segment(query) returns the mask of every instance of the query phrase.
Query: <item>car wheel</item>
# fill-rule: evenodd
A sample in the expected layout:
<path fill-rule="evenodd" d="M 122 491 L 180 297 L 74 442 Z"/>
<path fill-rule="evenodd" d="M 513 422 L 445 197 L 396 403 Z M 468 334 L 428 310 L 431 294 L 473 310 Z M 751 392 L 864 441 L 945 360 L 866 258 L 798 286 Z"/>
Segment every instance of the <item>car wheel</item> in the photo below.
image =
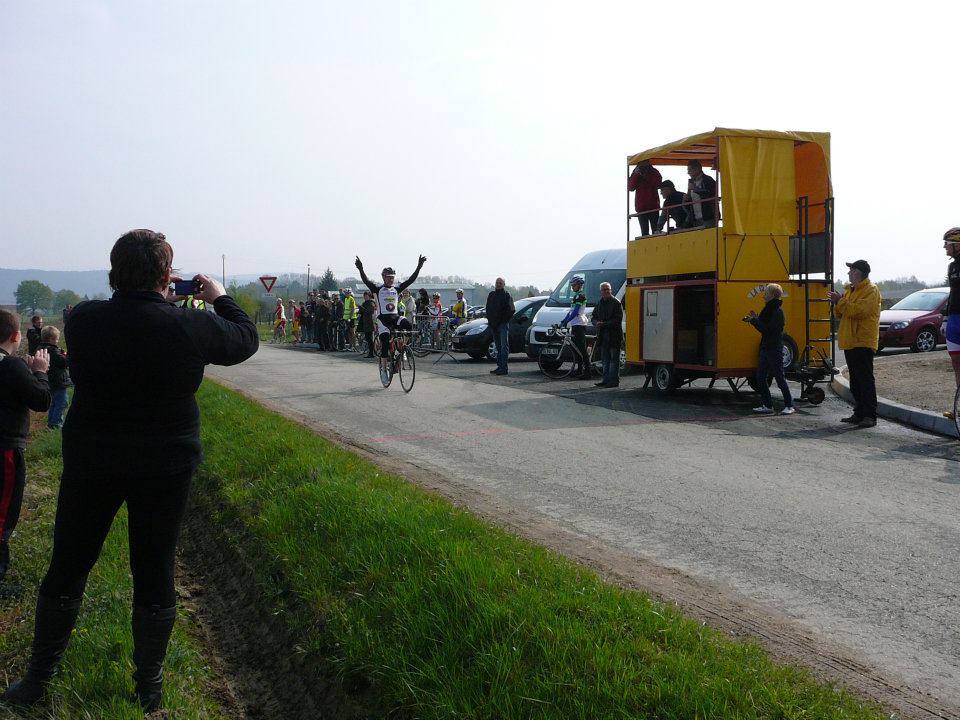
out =
<path fill-rule="evenodd" d="M 914 342 L 911 346 L 912 352 L 930 352 L 936 348 L 937 335 L 935 330 L 930 327 L 923 327 L 918 333 Z"/>
<path fill-rule="evenodd" d="M 495 341 L 491 340 L 488 346 L 485 354 L 487 358 L 492 361 L 497 361 L 498 353 Z"/>
<path fill-rule="evenodd" d="M 880 344 L 875 352 L 875 355 L 879 355 L 883 352 L 884 348 L 885 347 L 881 345 Z"/>

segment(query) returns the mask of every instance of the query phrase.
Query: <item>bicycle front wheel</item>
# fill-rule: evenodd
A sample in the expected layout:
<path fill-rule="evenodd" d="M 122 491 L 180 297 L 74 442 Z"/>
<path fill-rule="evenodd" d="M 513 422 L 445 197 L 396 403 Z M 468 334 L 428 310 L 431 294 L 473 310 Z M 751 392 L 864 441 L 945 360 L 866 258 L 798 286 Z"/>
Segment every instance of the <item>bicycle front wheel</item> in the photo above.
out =
<path fill-rule="evenodd" d="M 538 364 L 541 371 L 546 377 L 553 379 L 564 379 L 570 375 L 574 367 L 572 351 L 566 343 L 558 347 L 549 345 L 543 348 L 538 356 Z M 556 353 L 551 352 L 556 348 Z"/>
<path fill-rule="evenodd" d="M 414 385 L 416 372 L 415 365 L 415 358 L 409 347 L 405 347 L 398 353 L 397 362 L 397 366 L 400 383 L 404 392 L 410 392 Z"/>

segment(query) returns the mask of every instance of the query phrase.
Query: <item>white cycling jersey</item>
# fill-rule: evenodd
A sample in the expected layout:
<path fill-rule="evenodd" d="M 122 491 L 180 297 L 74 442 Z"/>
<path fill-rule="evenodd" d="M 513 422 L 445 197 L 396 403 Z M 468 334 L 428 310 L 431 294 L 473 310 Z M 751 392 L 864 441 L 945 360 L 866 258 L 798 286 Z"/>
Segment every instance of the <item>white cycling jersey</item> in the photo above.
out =
<path fill-rule="evenodd" d="M 384 325 L 379 316 L 383 315 L 390 316 L 399 316 L 399 291 L 396 285 L 390 287 L 382 286 L 377 290 L 378 319 L 378 334 L 389 333 L 390 329 Z"/>

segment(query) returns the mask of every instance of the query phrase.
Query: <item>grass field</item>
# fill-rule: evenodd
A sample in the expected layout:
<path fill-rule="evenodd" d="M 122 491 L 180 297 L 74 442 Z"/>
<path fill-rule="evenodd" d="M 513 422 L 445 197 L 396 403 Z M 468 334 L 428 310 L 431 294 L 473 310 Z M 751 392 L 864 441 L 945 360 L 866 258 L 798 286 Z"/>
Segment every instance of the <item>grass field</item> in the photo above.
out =
<path fill-rule="evenodd" d="M 642 595 L 605 584 L 594 573 L 483 522 L 226 389 L 206 381 L 200 392 L 206 460 L 196 483 L 217 526 L 235 529 L 272 561 L 260 569 L 258 595 L 265 598 L 291 592 L 303 610 L 285 616 L 297 629 L 303 651 L 320 657 L 328 675 L 341 679 L 344 686 L 369 688 L 386 716 L 427 718 L 882 718 L 881 711 L 811 679 L 803 669 L 774 665 L 756 645 L 731 640 Z"/>
<path fill-rule="evenodd" d="M 66 654 L 62 670 L 52 685 L 53 704 L 26 717 L 37 718 L 143 719 L 143 713 L 133 700 L 130 622 L 132 590 L 128 564 L 126 514 L 122 509 L 115 521 L 96 568 L 90 576 L 78 624 Z M 25 587 L 21 598 L 0 600 L 0 681 L 4 685 L 23 674 L 32 636 L 36 590 L 49 562 L 59 474 L 61 469 L 59 433 L 40 429 L 45 425 L 36 422 L 37 431 L 27 454 L 28 488 L 20 523 L 11 544 L 13 566 L 8 577 Z M 221 696 L 220 684 L 205 660 L 206 653 L 191 615 L 181 607 L 167 662 L 167 679 L 164 696 L 166 706 L 175 710 L 175 717 L 214 719 L 231 717 L 216 698 Z M 21 717 L 0 705 L 0 718 Z"/>

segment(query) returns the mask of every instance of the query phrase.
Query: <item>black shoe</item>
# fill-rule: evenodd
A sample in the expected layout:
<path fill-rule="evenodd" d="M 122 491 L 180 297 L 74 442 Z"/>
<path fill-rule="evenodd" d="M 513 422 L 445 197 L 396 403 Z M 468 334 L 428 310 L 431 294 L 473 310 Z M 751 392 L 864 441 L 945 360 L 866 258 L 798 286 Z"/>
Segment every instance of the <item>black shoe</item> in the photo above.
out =
<path fill-rule="evenodd" d="M 134 648 L 133 657 L 136 670 L 133 675 L 136 684 L 135 690 L 138 701 L 145 712 L 151 712 L 160 708 L 161 704 L 163 677 L 163 665 L 169 640 L 176 617 L 176 608 L 142 607 L 136 605 L 133 609 L 132 625 Z"/>
<path fill-rule="evenodd" d="M 855 424 L 859 424 L 863 418 L 855 414 L 845 418 L 842 418 L 840 422 L 844 423 Z"/>
<path fill-rule="evenodd" d="M 876 418 L 870 417 L 864 417 L 857 423 L 859 427 L 867 428 L 871 427 L 875 427 L 877 423 Z"/>
<path fill-rule="evenodd" d="M 596 387 L 605 387 L 608 385 L 604 382 L 596 382 L 598 383 L 594 383 Z"/>
<path fill-rule="evenodd" d="M 47 686 L 57 669 L 70 638 L 81 604 L 81 599 L 72 600 L 63 598 L 51 599 L 39 594 L 37 601 L 34 635 L 31 656 L 25 676 L 8 687 L 2 697 L 3 702 L 11 705 L 25 707 L 38 704 L 43 700 Z"/>
<path fill-rule="evenodd" d="M 499 376 L 506 375 L 507 375 L 509 371 L 505 370 L 498 370 L 500 369 L 494 371 L 491 373 Z"/>

